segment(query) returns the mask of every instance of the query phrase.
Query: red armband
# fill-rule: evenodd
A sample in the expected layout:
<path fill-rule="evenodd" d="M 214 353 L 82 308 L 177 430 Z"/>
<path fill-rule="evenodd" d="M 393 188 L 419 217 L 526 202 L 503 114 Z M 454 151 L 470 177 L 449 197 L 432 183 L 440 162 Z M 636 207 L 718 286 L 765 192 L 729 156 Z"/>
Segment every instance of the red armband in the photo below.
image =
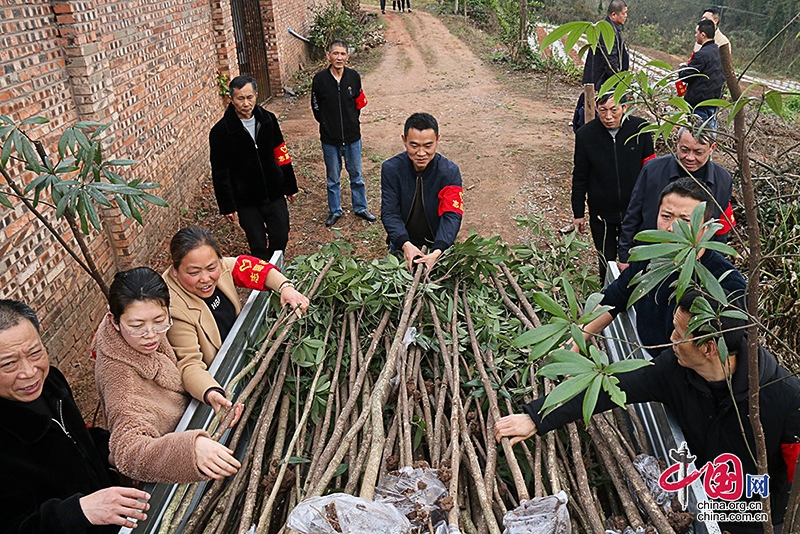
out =
<path fill-rule="evenodd" d="M 798 457 L 800 453 L 800 443 L 785 443 L 780 445 L 783 458 L 787 466 L 788 482 L 793 483 L 794 474 Z"/>
<path fill-rule="evenodd" d="M 440 217 L 446 212 L 454 212 L 463 217 L 463 189 L 459 186 L 445 186 L 438 194 L 439 199 L 438 214 Z"/>
<path fill-rule="evenodd" d="M 270 263 L 255 257 L 246 255 L 237 256 L 232 275 L 236 286 L 250 289 L 261 290 L 267 290 L 266 281 L 269 271 L 277 267 Z"/>
<path fill-rule="evenodd" d="M 363 89 L 355 99 L 355 101 L 356 109 L 360 110 L 365 107 L 368 103 L 367 99 L 364 92 L 363 93 Z"/>
<path fill-rule="evenodd" d="M 649 161 L 655 158 L 656 157 L 655 154 L 652 154 L 642 159 L 642 167 Z"/>
<path fill-rule="evenodd" d="M 730 201 L 719 220 L 723 227 L 714 235 L 720 236 L 728 233 L 736 224 L 732 207 Z"/>
<path fill-rule="evenodd" d="M 284 142 L 273 150 L 274 156 L 279 166 L 281 166 L 292 163 L 292 159 Z"/>

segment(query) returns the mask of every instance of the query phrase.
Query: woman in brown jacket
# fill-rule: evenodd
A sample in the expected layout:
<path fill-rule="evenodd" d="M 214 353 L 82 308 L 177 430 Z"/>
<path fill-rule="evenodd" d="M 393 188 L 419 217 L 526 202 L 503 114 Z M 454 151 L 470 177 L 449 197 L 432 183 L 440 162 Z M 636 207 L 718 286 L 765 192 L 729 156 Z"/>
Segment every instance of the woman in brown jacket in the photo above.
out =
<path fill-rule="evenodd" d="M 110 442 L 111 461 L 121 473 L 136 481 L 182 483 L 234 475 L 240 466 L 231 450 L 212 440 L 204 430 L 173 432 L 190 400 L 183 388 L 175 354 L 165 337 L 172 324 L 169 312 L 169 289 L 157 271 L 144 267 L 118 273 L 110 287 L 109 312 L 102 321 L 91 345 L 96 358 L 95 381 L 111 435 Z"/>
<path fill-rule="evenodd" d="M 241 310 L 236 286 L 259 290 L 272 290 L 280 294 L 280 305 L 290 305 L 299 315 L 307 310 L 309 302 L 275 266 L 252 256 L 222 257 L 218 243 L 207 230 L 194 226 L 180 230 L 172 239 L 170 245 L 172 265 L 164 274 L 171 296 L 170 312 L 174 323 L 167 336 L 175 351 L 184 387 L 194 398 L 206 402 L 216 411 L 232 405 L 225 397 L 225 392 L 207 370 L 227 336 Z"/>

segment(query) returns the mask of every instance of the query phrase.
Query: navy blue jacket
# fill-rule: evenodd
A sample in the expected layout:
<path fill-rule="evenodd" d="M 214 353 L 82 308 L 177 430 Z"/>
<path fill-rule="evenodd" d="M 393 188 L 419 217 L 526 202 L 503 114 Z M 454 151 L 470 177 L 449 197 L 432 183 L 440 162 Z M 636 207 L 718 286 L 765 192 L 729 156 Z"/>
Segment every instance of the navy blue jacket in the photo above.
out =
<path fill-rule="evenodd" d="M 583 218 L 585 213 L 584 206 L 588 192 L 588 204 L 590 214 L 614 223 L 620 223 L 627 209 L 632 191 L 638 175 L 646 161 L 654 156 L 653 134 L 648 133 L 637 135 L 647 121 L 638 117 L 630 116 L 622 122 L 616 136 L 613 138 L 600 120 L 593 120 L 581 127 L 576 134 L 571 200 L 574 218 Z"/>
<path fill-rule="evenodd" d="M 114 485 L 115 477 L 109 470 L 108 432 L 100 429 L 87 429 L 64 377 L 55 367 L 51 366 L 41 396 L 58 417 L 61 412 L 68 436 L 54 420 L 41 413 L 32 410 L 23 403 L 0 398 L 0 518 L 0 533 L 81 534 L 109 534 L 119 532 L 119 526 L 92 526 L 83 514 L 79 501 L 81 497 Z"/>
<path fill-rule="evenodd" d="M 361 138 L 360 127 L 360 117 L 359 98 L 363 98 L 361 79 L 359 73 L 345 66 L 341 80 L 337 82 L 328 67 L 317 73 L 312 80 L 311 99 L 311 105 L 314 118 L 319 124 L 321 142 L 330 145 L 340 145 L 353 143 Z"/>
<path fill-rule="evenodd" d="M 383 163 L 381 169 L 381 192 L 382 196 L 381 219 L 387 233 L 387 242 L 393 244 L 398 251 L 405 242 L 409 240 L 406 224 L 412 208 L 416 186 L 416 171 L 406 152 L 402 152 Z M 458 165 L 437 153 L 426 169 L 431 174 L 423 180 L 423 202 L 425 211 L 434 239 L 432 250 L 438 249 L 443 251 L 453 245 L 461 225 L 462 215 L 453 211 L 446 211 L 439 215 L 439 193 L 447 186 L 463 187 L 460 171 Z"/>
<path fill-rule="evenodd" d="M 674 299 L 670 298 L 675 289 L 671 285 L 679 276 L 675 273 L 634 304 L 637 315 L 637 332 L 642 343 L 647 346 L 651 346 L 668 344 L 673 330 L 673 317 L 675 309 Z M 706 249 L 700 258 L 700 263 L 705 266 L 717 280 L 726 272 L 731 271 L 721 282 L 723 288 L 737 306 L 744 310 L 744 297 L 746 290 L 746 281 L 738 270 L 720 253 Z M 621 273 L 619 277 L 604 289 L 602 304 L 615 307 L 611 312 L 614 316 L 627 309 L 627 303 L 635 287 L 629 287 L 630 280 L 639 272 L 645 270 L 649 261 L 631 263 L 629 267 Z"/>
<path fill-rule="evenodd" d="M 256 106 L 253 113 L 256 119 L 256 142 L 245 129 L 232 104 L 229 104 L 222 119 L 212 127 L 209 137 L 212 177 L 215 194 L 221 214 L 229 214 L 238 210 L 238 206 L 257 206 L 266 201 L 276 200 L 285 195 L 292 195 L 299 191 L 290 158 L 279 162 L 278 158 L 288 158 L 288 152 L 281 153 L 281 148 L 285 148 L 284 139 L 275 115 L 260 106 Z"/>
<path fill-rule="evenodd" d="M 651 160 L 642 168 L 633 190 L 626 214 L 623 219 L 619 241 L 619 260 L 627 263 L 630 249 L 634 246 L 634 237 L 639 231 L 656 228 L 656 224 L 659 206 L 659 199 L 664 187 L 681 176 L 681 169 L 675 157 L 671 155 L 665 155 Z M 732 190 L 732 179 L 730 173 L 710 160 L 706 164 L 707 170 L 703 182 L 723 211 L 730 203 Z M 715 205 L 713 218 L 719 218 L 721 213 Z"/>
<path fill-rule="evenodd" d="M 619 380 L 619 387 L 625 392 L 627 404 L 657 401 L 667 406 L 685 435 L 691 454 L 696 455 L 695 465 L 698 469 L 724 452 L 736 454 L 741 461 L 744 473 L 754 475 L 760 474 L 752 460 L 740 428 L 733 400 L 728 394 L 719 400 L 713 394 L 708 382 L 692 370 L 680 365 L 672 349 L 668 348 L 653 360 L 653 364 L 628 373 L 615 375 Z M 770 494 L 774 524 L 782 525 L 789 494 L 788 470 L 795 466 L 788 466 L 780 448 L 784 444 L 797 444 L 800 439 L 800 381 L 781 367 L 771 353 L 759 345 L 759 371 L 761 420 L 766 442 Z M 540 410 L 545 398 L 538 399 L 524 406 L 524 411 L 534 420 L 539 436 L 581 418 L 583 395 L 579 395 L 542 419 Z M 738 355 L 737 366 L 731 382 L 738 411 L 742 416 L 745 435 L 751 451 L 755 451 L 753 433 L 748 418 L 748 374 L 747 343 L 746 337 L 739 347 L 730 353 Z M 720 523 L 720 526 L 734 534 L 754 534 L 763 532 L 761 525 L 752 523 Z M 595 414 L 616 407 L 605 392 L 600 391 Z"/>
<path fill-rule="evenodd" d="M 617 73 L 629 70 L 630 59 L 628 51 L 621 34 L 621 28 L 617 25 L 608 16 L 604 19 L 614 28 L 615 38 L 614 42 L 609 50 L 601 35 L 595 54 L 590 49 L 586 56 L 582 81 L 582 84 L 593 83 L 596 90 L 600 88 L 604 82 Z"/>
<path fill-rule="evenodd" d="M 722 69 L 718 45 L 712 40 L 703 44 L 701 48 L 693 54 L 692 58 L 686 67 L 682 68 L 679 72 L 680 77 L 685 79 L 687 87 L 684 97 L 685 101 L 693 107 L 705 100 L 712 99 L 720 99 L 724 82 L 724 75 Z"/>

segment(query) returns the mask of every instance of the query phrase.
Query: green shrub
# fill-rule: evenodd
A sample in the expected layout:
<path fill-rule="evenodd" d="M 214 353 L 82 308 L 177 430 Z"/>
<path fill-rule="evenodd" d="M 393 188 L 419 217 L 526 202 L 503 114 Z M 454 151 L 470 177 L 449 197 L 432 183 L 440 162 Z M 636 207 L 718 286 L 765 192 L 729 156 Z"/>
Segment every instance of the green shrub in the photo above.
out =
<path fill-rule="evenodd" d="M 364 35 L 364 29 L 357 18 L 343 8 L 338 3 L 330 2 L 324 6 L 312 8 L 313 20 L 309 38 L 314 45 L 324 49 L 333 39 L 344 39 L 350 47 L 357 48 L 362 42 Z"/>

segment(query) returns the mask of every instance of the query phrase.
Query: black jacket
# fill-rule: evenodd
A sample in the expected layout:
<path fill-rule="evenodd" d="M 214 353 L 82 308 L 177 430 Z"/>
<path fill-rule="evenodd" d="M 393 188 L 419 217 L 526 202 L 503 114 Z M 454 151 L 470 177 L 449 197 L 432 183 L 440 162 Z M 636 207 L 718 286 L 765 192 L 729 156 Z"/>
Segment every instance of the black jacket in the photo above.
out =
<path fill-rule="evenodd" d="M 694 53 L 688 65 L 679 71 L 679 76 L 685 79 L 687 87 L 684 99 L 693 107 L 705 100 L 712 99 L 720 99 L 724 82 L 724 75 L 722 69 L 718 46 L 714 41 L 707 41 L 698 51 Z"/>
<path fill-rule="evenodd" d="M 64 432 L 56 421 L 27 407 L 24 403 L 0 399 L 0 514 L 0 533 L 81 534 L 117 533 L 120 527 L 112 526 L 96 527 L 89 524 L 80 507 L 79 498 L 115 484 L 115 476 L 108 469 L 108 432 L 98 429 L 87 429 L 64 376 L 55 368 L 51 366 L 41 395 L 58 418 L 60 413 L 69 435 Z"/>
<path fill-rule="evenodd" d="M 594 83 L 596 90 L 600 88 L 604 82 L 617 73 L 629 70 L 630 66 L 629 54 L 621 34 L 621 28 L 606 17 L 605 21 L 612 25 L 615 35 L 615 39 L 610 51 L 601 35 L 596 52 L 588 51 L 585 62 L 582 83 Z"/>
<path fill-rule="evenodd" d="M 736 454 L 741 459 L 744 474 L 759 475 L 743 438 L 733 401 L 728 394 L 718 401 L 713 394 L 708 382 L 692 370 L 681 366 L 670 347 L 653 360 L 654 364 L 631 372 L 617 375 L 620 387 L 626 394 L 626 404 L 657 401 L 668 407 L 685 435 L 691 454 L 696 455 L 695 465 L 698 469 L 724 452 Z M 759 346 L 759 371 L 761 419 L 765 435 L 769 476 L 769 485 L 774 524 L 782 524 L 789 494 L 788 468 L 780 447 L 783 443 L 795 447 L 800 439 L 800 381 L 780 366 L 773 355 Z M 539 412 L 545 398 L 536 399 L 523 408 L 535 422 L 540 435 L 581 418 L 582 394 L 542 418 Z M 746 338 L 734 353 L 738 354 L 737 369 L 732 378 L 732 386 L 738 410 L 742 415 L 746 438 L 751 449 L 755 451 L 752 429 L 748 421 L 748 378 L 747 345 Z M 762 533 L 761 524 L 746 523 L 720 523 L 733 534 Z M 595 414 L 615 407 L 605 392 L 600 392 Z"/>
<path fill-rule="evenodd" d="M 647 122 L 641 118 L 630 116 L 622 122 L 616 137 L 612 137 L 600 120 L 593 120 L 579 129 L 576 135 L 572 189 L 572 209 L 575 218 L 583 218 L 587 192 L 590 215 L 598 215 L 613 223 L 620 223 L 627 208 L 636 179 L 644 163 L 654 155 L 653 135 L 649 133 L 636 135 Z"/>
<path fill-rule="evenodd" d="M 229 104 L 222 119 L 212 127 L 209 137 L 212 178 L 216 197 L 221 215 L 236 212 L 238 206 L 256 206 L 266 201 L 297 193 L 298 189 L 294 172 L 276 116 L 260 106 L 256 106 L 253 113 L 256 119 L 256 143 L 245 129 L 232 104 Z M 285 158 L 280 163 L 277 158 Z"/>
<path fill-rule="evenodd" d="M 640 341 L 646 346 L 664 345 L 669 343 L 673 328 L 673 317 L 675 309 L 674 292 L 678 274 L 673 274 L 634 304 L 637 315 L 637 331 Z M 726 257 L 718 252 L 706 249 L 699 259 L 701 264 L 718 280 L 726 273 L 729 273 L 721 282 L 722 287 L 730 297 L 731 301 L 741 309 L 745 308 L 746 281 L 742 275 Z M 615 307 L 610 313 L 615 316 L 628 308 L 628 302 L 636 286 L 629 285 L 636 274 L 645 270 L 650 262 L 642 261 L 633 263 L 602 291 L 604 296 L 601 304 Z"/>
<path fill-rule="evenodd" d="M 460 197 L 462 181 L 458 165 L 437 153 L 423 172 L 423 203 L 434 240 L 432 250 L 438 249 L 443 251 L 453 245 L 461 225 L 463 208 L 453 209 L 443 209 L 443 191 L 455 193 Z M 387 233 L 387 242 L 393 244 L 398 251 L 405 242 L 409 240 L 406 224 L 412 208 L 416 189 L 416 170 L 405 151 L 384 162 L 381 168 L 381 219 Z"/>
<path fill-rule="evenodd" d="M 640 230 L 655 229 L 660 195 L 665 186 L 681 176 L 681 169 L 675 157 L 671 155 L 665 155 L 651 160 L 642 168 L 633 190 L 626 214 L 623 220 L 619 241 L 619 260 L 627 263 L 630 249 L 634 244 L 634 237 Z M 730 202 L 732 191 L 732 177 L 726 170 L 709 159 L 703 181 L 715 200 L 724 210 Z M 713 217 L 718 219 L 721 214 L 719 209 L 715 207 Z"/>
<path fill-rule="evenodd" d="M 356 70 L 345 67 L 341 80 L 338 83 L 328 68 L 317 73 L 312 81 L 311 105 L 314 117 L 319 124 L 319 130 L 322 143 L 333 145 L 339 145 L 353 143 L 361 138 L 359 117 L 361 108 L 366 104 L 366 99 L 363 94 L 360 75 Z"/>

